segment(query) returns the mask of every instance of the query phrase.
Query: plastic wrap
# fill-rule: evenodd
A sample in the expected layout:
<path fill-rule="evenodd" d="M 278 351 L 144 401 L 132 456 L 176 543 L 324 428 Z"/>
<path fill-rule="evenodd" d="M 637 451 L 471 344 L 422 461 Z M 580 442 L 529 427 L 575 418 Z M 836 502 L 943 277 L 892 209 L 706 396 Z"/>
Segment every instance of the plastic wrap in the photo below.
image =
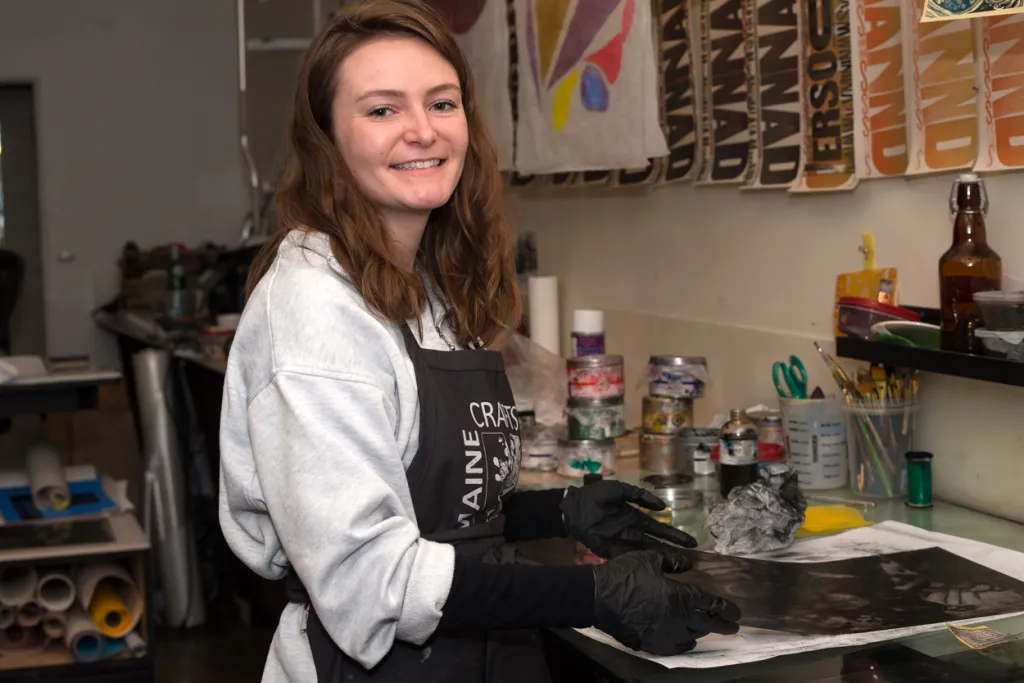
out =
<path fill-rule="evenodd" d="M 735 488 L 730 493 L 728 499 L 712 509 L 708 516 L 707 525 L 709 531 L 716 539 L 715 552 L 728 555 L 746 555 L 785 548 L 793 542 L 796 532 L 804 522 L 807 503 L 799 487 L 797 471 L 782 463 L 770 463 L 759 470 L 759 481 L 749 485 Z"/>
<path fill-rule="evenodd" d="M 514 397 L 518 403 L 531 403 L 534 408 L 536 420 L 539 426 L 548 427 L 563 423 L 567 397 L 566 360 L 524 336 L 516 334 L 506 341 L 501 350 Z"/>

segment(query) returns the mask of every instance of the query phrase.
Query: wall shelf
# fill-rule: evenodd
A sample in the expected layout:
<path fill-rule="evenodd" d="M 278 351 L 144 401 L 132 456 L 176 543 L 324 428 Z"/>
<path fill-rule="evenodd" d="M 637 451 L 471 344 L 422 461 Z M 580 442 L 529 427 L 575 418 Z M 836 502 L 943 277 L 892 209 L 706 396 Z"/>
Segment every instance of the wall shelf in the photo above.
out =
<path fill-rule="evenodd" d="M 836 342 L 836 356 L 872 362 L 897 367 L 905 367 L 935 373 L 1015 386 L 1024 386 L 1024 363 L 986 356 L 953 352 L 904 347 L 849 337 L 837 337 Z"/>

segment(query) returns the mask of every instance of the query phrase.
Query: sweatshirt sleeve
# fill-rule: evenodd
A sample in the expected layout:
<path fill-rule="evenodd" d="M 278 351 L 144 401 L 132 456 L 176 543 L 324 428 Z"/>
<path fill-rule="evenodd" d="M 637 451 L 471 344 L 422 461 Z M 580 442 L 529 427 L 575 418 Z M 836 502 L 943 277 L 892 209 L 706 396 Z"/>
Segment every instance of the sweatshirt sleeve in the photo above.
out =
<path fill-rule="evenodd" d="M 343 652 L 370 669 L 384 657 L 396 639 L 421 645 L 436 629 L 453 580 L 454 549 L 421 538 L 413 517 L 404 468 L 395 438 L 396 410 L 390 397 L 373 383 L 346 376 L 324 376 L 323 372 L 279 371 L 248 407 L 247 420 L 258 487 L 285 555 L 302 582 L 324 626 Z"/>

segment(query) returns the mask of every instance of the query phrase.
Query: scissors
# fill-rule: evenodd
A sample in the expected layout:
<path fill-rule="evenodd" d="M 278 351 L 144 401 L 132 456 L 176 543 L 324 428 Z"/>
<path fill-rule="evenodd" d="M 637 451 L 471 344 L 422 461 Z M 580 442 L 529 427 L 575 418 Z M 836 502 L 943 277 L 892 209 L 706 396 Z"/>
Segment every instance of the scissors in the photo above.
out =
<path fill-rule="evenodd" d="M 788 360 L 789 365 L 782 362 L 775 362 L 772 367 L 772 378 L 778 394 L 782 397 L 798 399 L 807 399 L 807 393 L 808 375 L 802 362 L 796 355 L 791 355 Z"/>

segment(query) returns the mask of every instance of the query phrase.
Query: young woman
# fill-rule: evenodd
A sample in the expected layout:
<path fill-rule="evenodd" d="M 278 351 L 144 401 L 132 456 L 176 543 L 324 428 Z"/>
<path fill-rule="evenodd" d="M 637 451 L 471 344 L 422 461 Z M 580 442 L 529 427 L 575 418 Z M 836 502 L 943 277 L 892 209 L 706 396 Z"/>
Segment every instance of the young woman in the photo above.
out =
<path fill-rule="evenodd" d="M 686 547 L 693 539 L 651 519 L 628 503 L 660 508 L 664 503 L 645 491 L 611 480 L 557 491 L 516 492 L 520 454 L 518 416 L 497 345 L 512 331 L 519 312 L 508 228 L 501 214 L 500 180 L 494 147 L 481 121 L 468 63 L 437 14 L 413 0 L 378 0 L 349 9 L 318 36 L 303 59 L 288 130 L 289 154 L 276 205 L 281 230 L 253 263 L 248 300 L 228 359 L 221 430 L 221 526 L 234 553 L 261 577 L 287 579 L 289 598 L 269 653 L 263 681 L 544 681 L 545 672 L 536 644 L 536 627 L 597 627 L 635 649 L 664 654 L 684 652 L 706 633 L 735 633 L 739 614 L 732 604 L 664 576 L 688 568 L 681 557 L 650 550 L 627 552 L 599 566 L 548 567 L 525 564 L 505 544 L 510 541 L 569 535 L 606 557 L 614 541 L 637 543 L 649 535 Z"/>

